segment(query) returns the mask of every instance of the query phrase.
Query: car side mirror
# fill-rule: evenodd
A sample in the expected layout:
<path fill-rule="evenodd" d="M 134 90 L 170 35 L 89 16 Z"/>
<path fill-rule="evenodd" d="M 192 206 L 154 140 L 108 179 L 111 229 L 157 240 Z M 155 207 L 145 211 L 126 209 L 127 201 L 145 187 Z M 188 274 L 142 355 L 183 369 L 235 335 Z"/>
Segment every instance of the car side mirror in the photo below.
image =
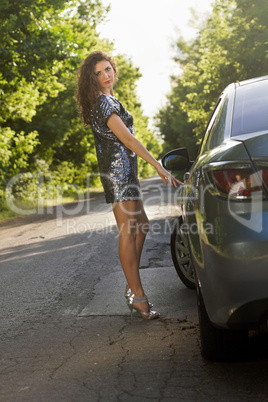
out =
<path fill-rule="evenodd" d="M 162 159 L 162 164 L 164 168 L 170 171 L 182 171 L 190 168 L 192 164 L 190 161 L 188 152 L 186 148 L 180 148 L 171 151 L 164 155 Z"/>

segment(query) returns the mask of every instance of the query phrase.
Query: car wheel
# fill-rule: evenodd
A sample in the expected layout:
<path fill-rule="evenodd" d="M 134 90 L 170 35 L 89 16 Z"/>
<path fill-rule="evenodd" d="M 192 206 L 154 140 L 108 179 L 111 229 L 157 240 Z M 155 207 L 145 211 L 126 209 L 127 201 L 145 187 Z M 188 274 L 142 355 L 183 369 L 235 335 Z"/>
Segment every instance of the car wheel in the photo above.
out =
<path fill-rule="evenodd" d="M 244 356 L 248 342 L 248 330 L 232 330 L 219 328 L 214 326 L 209 319 L 201 293 L 199 286 L 197 284 L 197 299 L 200 330 L 201 352 L 202 356 L 207 360 L 212 361 L 226 361 L 235 360 Z"/>
<path fill-rule="evenodd" d="M 191 289 L 195 289 L 195 281 L 192 263 L 190 254 L 188 238 L 186 234 L 183 232 L 182 227 L 183 221 L 181 216 L 176 221 L 171 236 L 171 249 L 172 259 L 177 273 L 181 280 L 187 287 Z"/>

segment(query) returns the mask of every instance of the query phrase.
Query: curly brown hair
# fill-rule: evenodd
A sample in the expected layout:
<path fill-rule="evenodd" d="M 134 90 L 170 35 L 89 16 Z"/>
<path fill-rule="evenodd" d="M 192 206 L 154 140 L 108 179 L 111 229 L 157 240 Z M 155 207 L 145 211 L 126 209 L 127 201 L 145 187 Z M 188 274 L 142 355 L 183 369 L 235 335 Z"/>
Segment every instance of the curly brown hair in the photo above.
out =
<path fill-rule="evenodd" d="M 82 122 L 86 125 L 90 125 L 90 115 L 99 94 L 99 89 L 95 74 L 94 73 L 95 65 L 99 62 L 104 60 L 108 61 L 111 65 L 114 71 L 116 80 L 118 73 L 116 63 L 112 57 L 101 51 L 94 51 L 86 57 L 86 58 L 82 63 L 78 71 L 78 75 L 76 97 L 77 105 L 78 103 L 79 112 Z"/>

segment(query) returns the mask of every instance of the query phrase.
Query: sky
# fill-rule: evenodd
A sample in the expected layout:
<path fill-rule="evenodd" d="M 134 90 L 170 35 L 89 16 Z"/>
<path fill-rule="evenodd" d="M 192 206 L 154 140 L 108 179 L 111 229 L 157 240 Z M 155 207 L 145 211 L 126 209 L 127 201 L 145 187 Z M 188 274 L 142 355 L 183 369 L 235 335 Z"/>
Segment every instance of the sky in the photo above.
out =
<path fill-rule="evenodd" d="M 205 19 L 211 10 L 211 0 L 101 0 L 105 6 L 111 3 L 111 9 L 108 15 L 108 21 L 99 26 L 99 30 L 101 38 L 106 38 L 114 42 L 116 53 L 122 53 L 133 60 L 135 67 L 139 67 L 142 77 L 137 83 L 137 92 L 144 114 L 149 117 L 151 124 L 153 117 L 157 112 L 165 103 L 166 99 L 166 95 L 170 90 L 170 74 L 179 73 L 178 67 L 173 60 L 175 52 L 171 45 L 182 35 L 186 39 L 190 39 L 195 36 L 196 30 L 192 28 L 189 22 L 192 18 L 191 7 L 199 18 Z"/>

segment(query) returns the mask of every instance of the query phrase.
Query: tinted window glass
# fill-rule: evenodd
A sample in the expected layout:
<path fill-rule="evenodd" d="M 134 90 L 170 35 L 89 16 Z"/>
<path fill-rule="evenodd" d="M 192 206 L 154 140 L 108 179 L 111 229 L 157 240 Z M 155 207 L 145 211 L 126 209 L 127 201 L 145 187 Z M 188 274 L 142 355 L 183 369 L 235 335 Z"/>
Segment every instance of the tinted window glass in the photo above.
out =
<path fill-rule="evenodd" d="M 228 101 L 228 96 L 226 95 L 220 102 L 216 109 L 214 114 L 208 127 L 202 147 L 201 153 L 206 152 L 220 145 L 224 138 L 224 134 L 225 130 L 226 120 Z"/>
<path fill-rule="evenodd" d="M 232 132 L 232 136 L 234 136 L 268 130 L 268 80 L 266 81 L 261 81 L 254 84 L 248 84 L 237 88 L 236 93 L 235 107 L 234 111 Z"/>

